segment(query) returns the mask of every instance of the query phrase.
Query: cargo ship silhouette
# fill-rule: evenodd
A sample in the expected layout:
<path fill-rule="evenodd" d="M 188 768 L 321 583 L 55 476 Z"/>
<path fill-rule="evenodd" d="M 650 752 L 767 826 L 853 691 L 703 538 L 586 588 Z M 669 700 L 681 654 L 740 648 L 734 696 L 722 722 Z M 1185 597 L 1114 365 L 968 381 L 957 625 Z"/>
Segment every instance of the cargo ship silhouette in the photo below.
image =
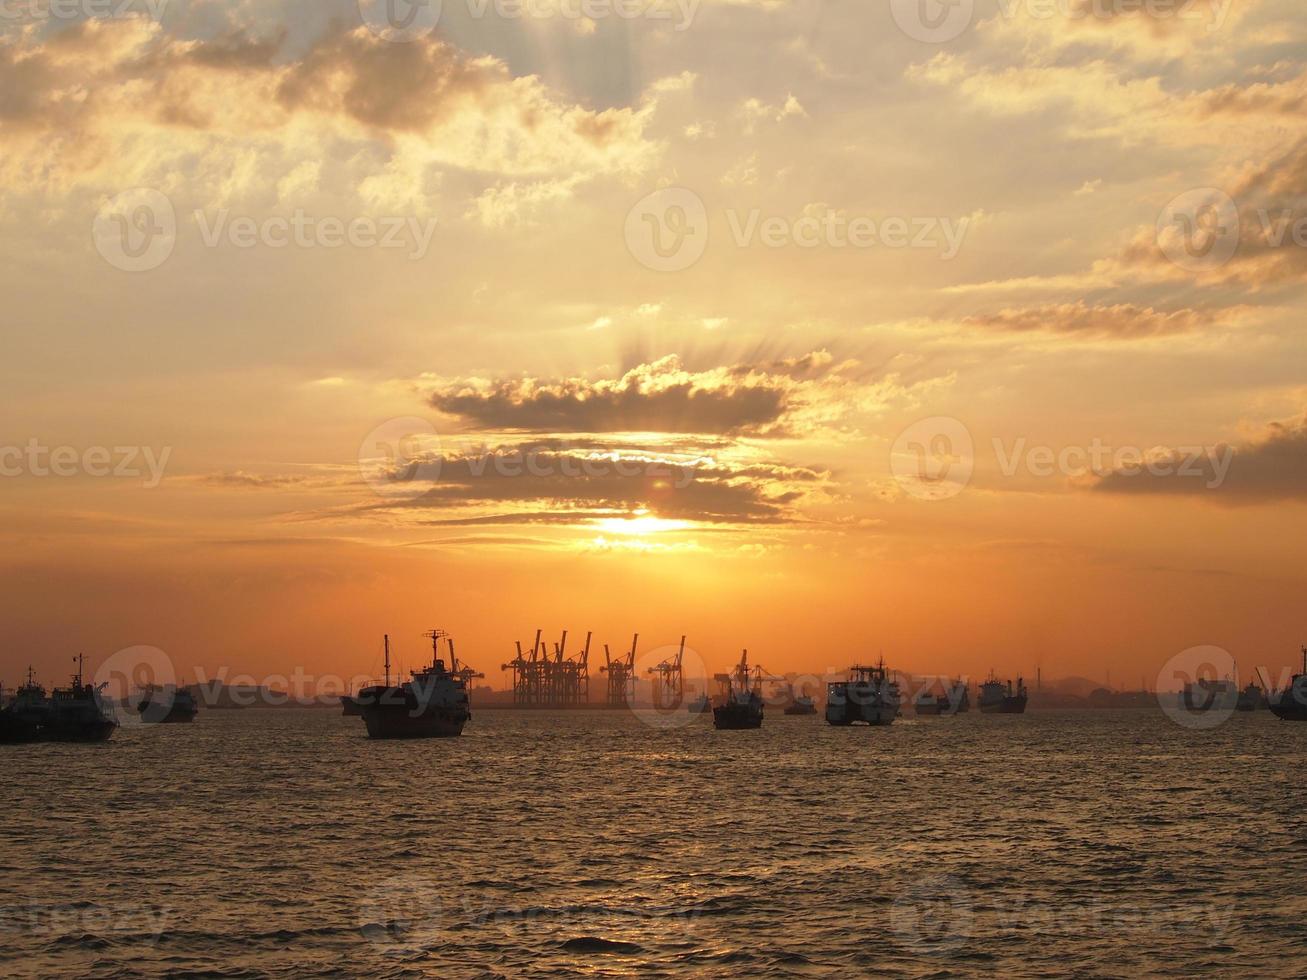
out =
<path fill-rule="evenodd" d="M 386 679 L 384 684 L 365 688 L 353 699 L 365 724 L 369 737 L 375 739 L 400 739 L 460 736 L 471 715 L 467 686 L 468 679 L 485 676 L 470 668 L 459 666 L 452 640 L 444 630 L 433 629 L 424 634 L 432 640 L 432 661 L 429 667 L 410 672 L 410 680 L 394 685 L 390 684 L 390 647 L 388 634 L 384 639 Z M 449 654 L 449 667 L 441 656 L 441 640 L 446 641 Z"/>

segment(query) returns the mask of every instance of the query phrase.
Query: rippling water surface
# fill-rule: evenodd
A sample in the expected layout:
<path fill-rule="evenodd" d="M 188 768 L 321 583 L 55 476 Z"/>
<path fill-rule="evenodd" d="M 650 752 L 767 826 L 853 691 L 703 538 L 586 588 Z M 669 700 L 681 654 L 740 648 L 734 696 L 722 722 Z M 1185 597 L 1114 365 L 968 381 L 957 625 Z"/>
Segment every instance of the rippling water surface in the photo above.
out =
<path fill-rule="evenodd" d="M 694 976 L 818 977 L 877 974 L 894 977 L 1192 975 L 1302 976 L 1307 970 L 1303 776 L 1307 730 L 1260 713 L 1236 716 L 1214 731 L 1190 731 L 1150 711 L 1038 713 L 1017 717 L 904 718 L 887 730 L 840 729 L 771 711 L 761 732 L 715 732 L 705 717 L 681 729 L 654 730 L 627 712 L 529 713 L 479 710 L 461 740 L 368 742 L 361 721 L 323 710 L 205 711 L 193 726 L 126 727 L 106 746 L 0 746 L 3 782 L 0 918 L 0 975 L 297 977 L 360 974 L 397 977 Z"/>

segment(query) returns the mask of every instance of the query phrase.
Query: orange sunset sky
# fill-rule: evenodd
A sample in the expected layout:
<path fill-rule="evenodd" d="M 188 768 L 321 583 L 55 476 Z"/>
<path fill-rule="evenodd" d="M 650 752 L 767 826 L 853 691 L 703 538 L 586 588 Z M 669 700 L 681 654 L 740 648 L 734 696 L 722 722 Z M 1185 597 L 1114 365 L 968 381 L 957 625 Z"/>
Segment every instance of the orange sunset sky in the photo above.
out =
<path fill-rule="evenodd" d="M 163 648 L 182 671 L 374 673 L 383 631 L 414 661 L 425 629 L 440 625 L 497 687 L 514 641 L 565 629 L 615 645 L 689 642 L 716 671 L 746 648 L 772 671 L 824 671 L 882 651 L 892 666 L 916 672 L 1081 675 L 1136 686 L 1186 647 L 1214 643 L 1246 665 L 1286 666 L 1307 638 L 1307 362 L 1303 294 L 1307 268 L 1307 17 L 1299 0 L 1198 0 L 1173 15 L 1118 2 L 960 2 L 940 29 L 913 19 L 916 3 L 807 0 L 642 1 L 632 17 L 541 2 L 529 16 L 466 0 L 443 0 L 437 21 L 398 37 L 352 0 L 135 0 L 124 15 L 55 17 L 23 4 L 0 20 L 0 277 L 5 285 L 0 498 L 0 678 L 13 684 L 29 662 L 54 681 L 79 650 L 93 663 L 136 643 Z M 71 447 L 59 476 L 28 449 Z M 372 223 L 398 247 L 340 237 Z"/>

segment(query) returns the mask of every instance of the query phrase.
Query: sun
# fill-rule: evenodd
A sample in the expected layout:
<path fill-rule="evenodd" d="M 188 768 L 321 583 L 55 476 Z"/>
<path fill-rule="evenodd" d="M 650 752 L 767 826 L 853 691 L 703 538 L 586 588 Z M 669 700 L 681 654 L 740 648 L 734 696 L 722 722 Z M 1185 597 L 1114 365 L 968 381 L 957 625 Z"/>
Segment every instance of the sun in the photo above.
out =
<path fill-rule="evenodd" d="M 659 533 L 684 530 L 693 526 L 690 521 L 668 519 L 651 516 L 639 516 L 630 518 L 604 518 L 596 521 L 596 526 L 606 532 L 617 534 L 637 536 L 647 536 Z"/>

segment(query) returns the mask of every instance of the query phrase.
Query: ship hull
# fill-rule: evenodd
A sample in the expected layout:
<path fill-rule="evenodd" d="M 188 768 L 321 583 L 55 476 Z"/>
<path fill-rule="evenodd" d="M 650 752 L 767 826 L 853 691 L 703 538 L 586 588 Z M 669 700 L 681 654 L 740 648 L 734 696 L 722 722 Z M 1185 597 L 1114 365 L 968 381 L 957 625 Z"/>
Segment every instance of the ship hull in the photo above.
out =
<path fill-rule="evenodd" d="M 118 726 L 115 722 L 101 721 L 66 723 L 55 723 L 45 726 L 42 733 L 42 740 L 56 742 L 79 743 L 92 743 L 105 742 L 112 738 Z"/>
<path fill-rule="evenodd" d="M 1277 717 L 1283 720 L 1296 721 L 1307 721 L 1307 705 L 1286 694 L 1277 700 L 1270 701 L 1268 705 L 1270 711 Z"/>
<path fill-rule="evenodd" d="M 142 702 L 137 709 L 143 724 L 177 724 L 192 723 L 199 710 L 193 706 L 188 706 L 175 703 L 171 705 Z"/>
<path fill-rule="evenodd" d="M 415 714 L 402 707 L 373 707 L 362 709 L 362 716 L 370 739 L 382 739 L 450 738 L 460 736 L 468 718 L 444 709 L 432 709 Z"/>
<path fill-rule="evenodd" d="M 826 720 L 831 726 L 844 727 L 859 724 L 874 727 L 889 726 L 898 716 L 898 705 L 882 705 L 864 704 L 851 706 L 827 705 Z"/>
<path fill-rule="evenodd" d="M 1000 701 L 980 704 L 981 713 L 996 714 L 1023 714 L 1026 710 L 1028 700 L 1026 696 L 1015 696 L 1013 697 L 1005 697 Z"/>
<path fill-rule="evenodd" d="M 41 736 L 40 725 L 38 721 L 20 716 L 11 711 L 0 712 L 0 744 L 15 744 L 33 742 L 39 740 Z"/>
<path fill-rule="evenodd" d="M 435 703 L 417 698 L 409 686 L 378 690 L 370 689 L 354 699 L 359 715 L 363 718 L 369 739 L 406 739 L 459 737 L 471 715 L 465 703 Z"/>
<path fill-rule="evenodd" d="M 762 727 L 763 715 L 761 708 L 733 704 L 713 708 L 714 727 L 720 730 L 737 730 L 756 729 Z"/>
<path fill-rule="evenodd" d="M 361 717 L 363 713 L 362 705 L 352 696 L 345 695 L 340 697 L 342 709 L 342 715 L 350 717 Z"/>

